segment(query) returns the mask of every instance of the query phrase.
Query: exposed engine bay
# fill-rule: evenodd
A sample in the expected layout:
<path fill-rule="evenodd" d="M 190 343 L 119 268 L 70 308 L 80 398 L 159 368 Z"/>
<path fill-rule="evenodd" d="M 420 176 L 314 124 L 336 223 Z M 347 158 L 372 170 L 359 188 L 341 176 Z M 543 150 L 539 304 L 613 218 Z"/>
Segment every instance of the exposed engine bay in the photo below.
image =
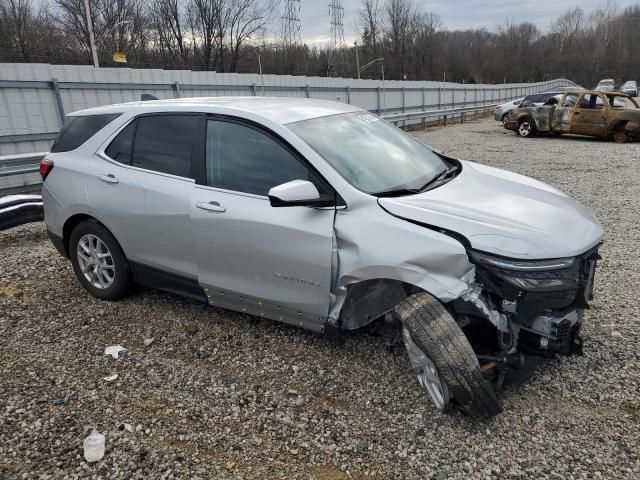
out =
<path fill-rule="evenodd" d="M 506 371 L 504 367 L 519 368 L 524 364 L 524 354 L 548 356 L 555 354 L 569 355 L 582 353 L 582 341 L 580 331 L 584 309 L 589 309 L 589 301 L 593 298 L 594 276 L 597 262 L 600 258 L 597 245 L 580 256 L 559 259 L 528 261 L 513 260 L 475 251 L 469 251 L 469 257 L 476 267 L 475 280 L 467 291 L 448 305 L 454 317 L 474 348 L 480 361 L 498 365 L 498 373 Z"/>

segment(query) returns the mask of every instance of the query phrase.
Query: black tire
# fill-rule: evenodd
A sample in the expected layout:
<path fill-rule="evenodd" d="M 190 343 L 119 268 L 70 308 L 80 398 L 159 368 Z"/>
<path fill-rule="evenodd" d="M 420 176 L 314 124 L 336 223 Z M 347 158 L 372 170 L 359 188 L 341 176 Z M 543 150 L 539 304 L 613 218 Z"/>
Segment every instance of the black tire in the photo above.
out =
<path fill-rule="evenodd" d="M 503 114 L 501 120 L 504 128 L 507 118 L 510 112 L 506 112 L 508 113 Z"/>
<path fill-rule="evenodd" d="M 517 132 L 520 137 L 526 138 L 530 138 L 536 135 L 536 131 L 537 132 L 534 120 L 530 117 L 525 117 L 518 122 L 518 128 Z M 528 125 L 528 128 L 524 128 L 524 127 Z"/>
<path fill-rule="evenodd" d="M 482 375 L 477 358 L 469 342 L 456 322 L 439 301 L 426 293 L 418 293 L 398 303 L 395 310 L 396 314 L 409 331 L 414 342 L 433 362 L 440 377 L 446 384 L 452 399 L 462 411 L 476 421 L 486 420 L 501 413 L 502 407 L 492 387 Z"/>
<path fill-rule="evenodd" d="M 134 284 L 129 264 L 122 250 L 117 241 L 109 231 L 102 225 L 96 221 L 92 220 L 85 220 L 77 225 L 73 230 L 70 236 L 68 250 L 74 271 L 79 282 L 87 291 L 97 298 L 104 300 L 118 300 L 128 295 L 132 292 Z M 107 288 L 98 288 L 90 283 L 84 275 L 80 266 L 77 252 L 79 240 L 86 234 L 90 234 L 95 236 L 101 240 L 108 248 L 111 255 L 114 275 L 112 283 Z"/>

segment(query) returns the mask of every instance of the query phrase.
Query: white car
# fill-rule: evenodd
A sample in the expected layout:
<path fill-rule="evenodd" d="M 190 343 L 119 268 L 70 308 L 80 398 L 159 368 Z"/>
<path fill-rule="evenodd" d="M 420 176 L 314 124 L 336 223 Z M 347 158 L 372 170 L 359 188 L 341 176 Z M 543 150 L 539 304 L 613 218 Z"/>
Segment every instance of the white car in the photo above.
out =
<path fill-rule="evenodd" d="M 71 260 L 78 282 L 95 297 L 113 301 L 130 293 L 135 283 L 163 289 L 218 306 L 307 328 L 339 342 L 344 332 L 361 328 L 381 318 L 395 322 L 419 381 L 440 410 L 454 404 L 477 420 L 497 415 L 502 407 L 489 380 L 501 382 L 508 369 L 521 366 L 524 351 L 568 354 L 581 350 L 582 309 L 588 308 L 603 229 L 590 211 L 557 189 L 527 177 L 450 157 L 422 144 L 412 136 L 369 113 L 349 104 L 309 99 L 248 97 L 148 101 L 94 108 L 69 115 L 51 151 L 41 163 L 45 219 L 50 238 L 59 251 Z"/>
<path fill-rule="evenodd" d="M 595 90 L 597 91 L 604 92 L 614 92 L 615 90 L 615 81 L 612 79 L 602 79 L 598 84 Z"/>

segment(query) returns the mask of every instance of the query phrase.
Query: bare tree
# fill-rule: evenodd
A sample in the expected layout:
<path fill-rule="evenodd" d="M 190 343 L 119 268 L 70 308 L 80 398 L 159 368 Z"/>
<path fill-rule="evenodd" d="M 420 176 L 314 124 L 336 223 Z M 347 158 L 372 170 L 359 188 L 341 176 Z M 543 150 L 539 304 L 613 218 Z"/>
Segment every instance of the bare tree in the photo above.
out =
<path fill-rule="evenodd" d="M 406 75 L 408 54 L 417 21 L 417 13 L 415 5 L 412 0 L 388 0 L 385 6 L 385 40 L 388 44 L 394 64 L 394 73 L 398 78 L 403 79 Z"/>
<path fill-rule="evenodd" d="M 364 46 L 369 48 L 374 51 L 377 49 L 380 39 L 380 32 L 382 25 L 382 9 L 380 5 L 380 0 L 362 0 L 361 6 L 358 11 L 358 21 L 361 31 L 361 35 L 363 39 Z"/>
<path fill-rule="evenodd" d="M 257 0 L 237 0 L 226 7 L 230 10 L 229 17 L 229 49 L 231 54 L 230 71 L 235 71 L 237 67 L 238 59 L 242 46 L 249 41 L 259 32 L 264 29 L 269 18 L 269 13 L 273 11 L 274 1 L 262 4 Z"/>
<path fill-rule="evenodd" d="M 177 63 L 184 67 L 188 66 L 191 47 L 190 43 L 186 38 L 187 24 L 186 13 L 178 0 L 152 0 L 149 10 L 152 26 L 161 56 L 163 57 L 165 66 L 168 63 L 175 64 Z"/>
<path fill-rule="evenodd" d="M 558 42 L 559 54 L 566 54 L 571 48 L 574 43 L 580 39 L 584 31 L 585 25 L 585 14 L 583 8 L 576 7 L 567 11 L 559 17 L 551 26 L 551 33 L 556 35 Z"/>
<path fill-rule="evenodd" d="M 0 0 L 0 46 L 5 45 L 6 50 L 16 55 L 18 59 L 29 62 L 36 46 L 37 32 L 38 14 L 34 12 L 33 4 L 32 0 Z"/>

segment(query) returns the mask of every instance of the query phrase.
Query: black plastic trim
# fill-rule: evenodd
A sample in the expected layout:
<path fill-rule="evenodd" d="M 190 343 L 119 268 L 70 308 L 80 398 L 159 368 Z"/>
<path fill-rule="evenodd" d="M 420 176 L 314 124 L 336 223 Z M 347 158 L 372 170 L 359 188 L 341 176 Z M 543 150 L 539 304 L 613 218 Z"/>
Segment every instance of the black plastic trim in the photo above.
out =
<path fill-rule="evenodd" d="M 53 233 L 47 229 L 47 233 L 52 243 L 58 252 L 64 257 L 68 259 L 69 257 L 68 253 L 66 250 L 63 238 Z"/>
<path fill-rule="evenodd" d="M 207 297 L 195 277 L 184 276 L 139 263 L 130 261 L 129 263 L 136 283 L 153 288 L 184 296 L 207 303 Z"/>

